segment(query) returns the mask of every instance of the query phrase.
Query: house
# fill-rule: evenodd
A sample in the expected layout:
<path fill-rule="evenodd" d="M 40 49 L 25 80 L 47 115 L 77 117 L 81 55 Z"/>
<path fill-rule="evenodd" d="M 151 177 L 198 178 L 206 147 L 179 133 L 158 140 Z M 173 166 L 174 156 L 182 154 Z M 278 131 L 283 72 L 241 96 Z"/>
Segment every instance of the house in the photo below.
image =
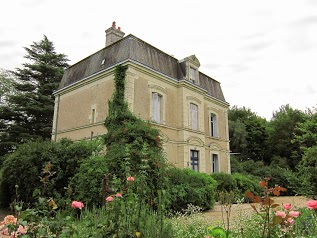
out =
<path fill-rule="evenodd" d="M 111 98 L 114 90 L 114 69 L 116 65 L 122 64 L 127 65 L 125 98 L 132 112 L 161 130 L 168 161 L 177 167 L 182 168 L 189 167 L 197 171 L 209 173 L 223 172 L 230 173 L 229 137 L 228 128 L 228 104 L 225 99 L 219 82 L 199 71 L 200 63 L 195 54 L 179 60 L 149 44 L 131 34 L 126 36 L 113 22 L 113 26 L 106 30 L 106 44 L 104 48 L 73 65 L 66 70 L 59 87 L 55 94 L 55 104 L 52 140 L 55 141 L 65 137 L 73 140 L 77 140 L 97 137 L 106 133 L 106 129 L 103 124 L 108 112 L 108 102 Z"/>

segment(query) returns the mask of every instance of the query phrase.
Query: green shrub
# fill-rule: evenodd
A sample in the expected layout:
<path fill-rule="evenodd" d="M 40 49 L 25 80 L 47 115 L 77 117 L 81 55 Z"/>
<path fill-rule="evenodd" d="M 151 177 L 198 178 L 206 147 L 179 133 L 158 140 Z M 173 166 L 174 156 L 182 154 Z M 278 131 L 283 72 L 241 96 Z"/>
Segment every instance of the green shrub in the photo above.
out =
<path fill-rule="evenodd" d="M 190 204 L 201 207 L 204 210 L 210 209 L 214 206 L 215 198 L 215 189 L 217 185 L 216 181 L 213 178 L 206 174 L 193 171 L 189 169 L 170 168 L 167 173 L 169 178 L 169 187 L 168 194 L 170 202 L 170 208 L 175 211 L 181 211 L 187 208 L 189 203 Z"/>
<path fill-rule="evenodd" d="M 94 205 L 98 207 L 102 204 L 102 182 L 104 175 L 109 172 L 107 166 L 104 156 L 93 156 L 88 159 L 82 162 L 77 172 L 71 180 L 71 188 L 74 190 L 72 196 L 75 200 L 82 201 L 86 204 L 91 207 Z"/>
<path fill-rule="evenodd" d="M 260 195 L 261 191 L 258 180 L 256 177 L 252 176 L 249 175 L 249 176 L 238 173 L 234 173 L 233 175 L 232 173 L 232 177 L 236 182 L 237 187 L 236 187 L 239 192 L 239 194 L 241 197 L 245 197 L 245 192 L 249 191 L 256 195 Z"/>
<path fill-rule="evenodd" d="M 1 181 L 1 193 L 3 196 L 0 202 L 2 206 L 6 206 L 16 198 L 15 189 L 15 185 L 18 185 L 19 189 L 19 200 L 21 200 L 27 204 L 31 204 L 35 201 L 32 195 L 35 189 L 40 189 L 42 196 L 55 198 L 54 197 L 62 198 L 67 196 L 67 189 L 69 180 L 77 171 L 81 162 L 88 157 L 94 152 L 102 149 L 103 148 L 98 140 L 86 142 L 84 141 L 76 143 L 65 139 L 58 142 L 45 141 L 43 142 L 32 142 L 21 145 L 17 150 L 8 157 L 4 163 L 2 168 L 3 178 Z M 46 180 L 43 171 L 48 162 L 51 162 L 50 171 L 51 175 L 48 183 Z"/>
<path fill-rule="evenodd" d="M 237 189 L 236 179 L 235 181 L 231 174 L 222 173 L 222 172 L 220 173 L 215 173 L 210 176 L 217 181 L 217 186 L 216 191 L 219 192 L 225 192 L 236 191 Z"/>

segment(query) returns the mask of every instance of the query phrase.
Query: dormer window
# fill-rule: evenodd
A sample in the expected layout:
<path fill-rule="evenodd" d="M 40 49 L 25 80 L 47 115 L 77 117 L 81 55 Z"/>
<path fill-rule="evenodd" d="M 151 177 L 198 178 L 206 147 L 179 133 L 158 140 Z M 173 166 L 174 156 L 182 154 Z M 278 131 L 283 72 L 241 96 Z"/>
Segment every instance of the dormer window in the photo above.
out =
<path fill-rule="evenodd" d="M 196 75 L 196 69 L 192 67 L 190 67 L 189 75 L 189 79 L 192 83 L 196 83 L 197 82 Z"/>
<path fill-rule="evenodd" d="M 200 63 L 198 59 L 197 59 L 195 55 L 190 55 L 192 56 L 187 57 L 180 61 L 179 62 L 182 69 L 185 75 L 184 74 L 184 78 L 192 83 L 197 84 L 195 85 L 200 85 L 199 78 L 199 71 Z"/>

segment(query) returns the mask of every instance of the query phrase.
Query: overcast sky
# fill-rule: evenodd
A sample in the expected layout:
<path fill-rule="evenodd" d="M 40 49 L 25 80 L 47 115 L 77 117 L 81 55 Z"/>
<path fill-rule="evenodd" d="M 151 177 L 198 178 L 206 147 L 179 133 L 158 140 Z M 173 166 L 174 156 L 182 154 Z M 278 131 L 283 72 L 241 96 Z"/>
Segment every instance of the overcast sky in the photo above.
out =
<path fill-rule="evenodd" d="M 185 0 L 177 1 L 167 0 L 153 1 L 123 0 L 119 1 L 111 0 L 12 0 L 3 2 L 0 17 L 0 68 L 13 70 L 26 61 L 23 57 L 26 53 L 23 48 L 41 40 L 44 34 L 54 43 L 57 52 L 67 54 L 71 65 L 104 47 L 106 29 L 115 21 L 127 35 L 132 34 L 180 60 L 195 53 L 201 64 L 200 71 L 214 78 L 220 82 L 227 102 L 233 105 L 248 107 L 259 116 L 271 119 L 273 111 L 279 110 L 280 106 L 288 104 L 293 108 L 302 110 L 316 108 L 317 102 L 317 0 L 197 0 L 193 1 Z"/>

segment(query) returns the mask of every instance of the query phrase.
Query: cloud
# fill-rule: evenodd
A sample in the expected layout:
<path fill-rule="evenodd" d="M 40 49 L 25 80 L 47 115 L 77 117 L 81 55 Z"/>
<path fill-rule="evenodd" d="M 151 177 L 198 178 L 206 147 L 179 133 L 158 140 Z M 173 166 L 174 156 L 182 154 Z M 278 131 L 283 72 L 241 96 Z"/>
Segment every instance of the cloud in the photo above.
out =
<path fill-rule="evenodd" d="M 263 50 L 267 48 L 272 45 L 273 41 L 262 41 L 264 42 L 259 42 L 246 45 L 242 47 L 240 47 L 241 50 L 254 51 L 258 51 Z"/>
<path fill-rule="evenodd" d="M 245 64 L 229 64 L 227 65 L 228 69 L 229 70 L 233 73 L 238 73 L 246 71 L 249 69 L 249 68 L 250 67 Z"/>
<path fill-rule="evenodd" d="M 7 47 L 13 47 L 17 45 L 17 43 L 13 41 L 5 40 L 0 40 L 0 48 Z"/>
<path fill-rule="evenodd" d="M 309 15 L 311 16 L 307 16 L 295 21 L 291 22 L 290 24 L 291 28 L 293 26 L 297 26 L 299 27 L 312 25 L 317 24 L 317 15 Z"/>
<path fill-rule="evenodd" d="M 44 0 L 23 0 L 25 1 L 20 1 L 21 6 L 24 7 L 32 8 L 42 5 L 47 1 Z"/>

